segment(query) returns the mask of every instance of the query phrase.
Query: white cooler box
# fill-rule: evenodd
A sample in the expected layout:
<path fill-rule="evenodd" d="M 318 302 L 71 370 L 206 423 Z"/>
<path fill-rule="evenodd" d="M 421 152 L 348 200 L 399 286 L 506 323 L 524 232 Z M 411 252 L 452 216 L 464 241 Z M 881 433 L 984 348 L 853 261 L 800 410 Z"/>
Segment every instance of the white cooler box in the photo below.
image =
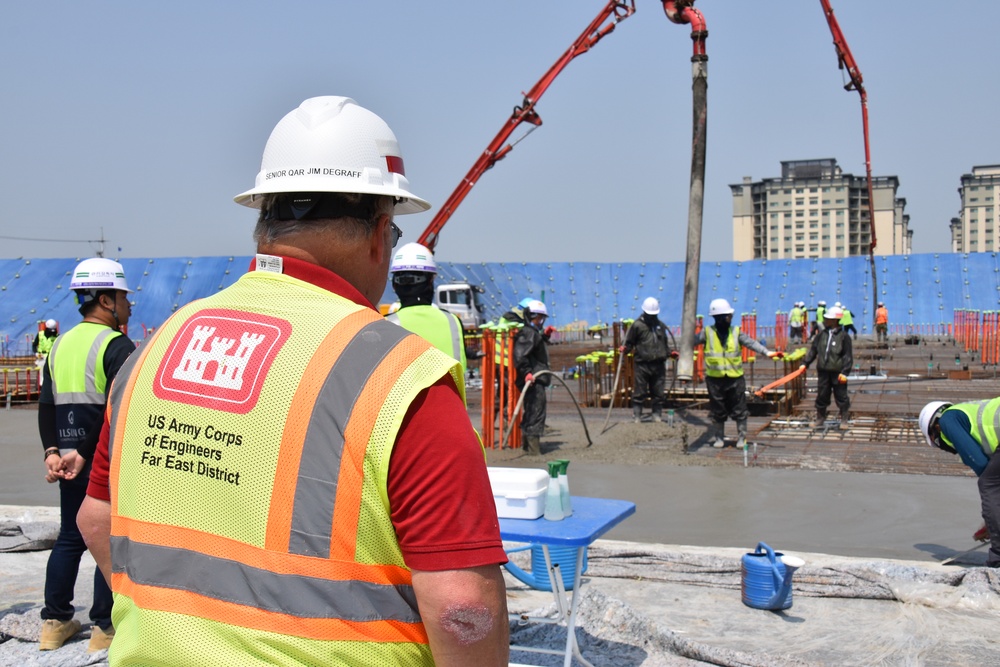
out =
<path fill-rule="evenodd" d="M 487 467 L 488 473 L 499 518 L 536 519 L 543 516 L 545 499 L 549 478 L 546 470 L 502 467 Z"/>

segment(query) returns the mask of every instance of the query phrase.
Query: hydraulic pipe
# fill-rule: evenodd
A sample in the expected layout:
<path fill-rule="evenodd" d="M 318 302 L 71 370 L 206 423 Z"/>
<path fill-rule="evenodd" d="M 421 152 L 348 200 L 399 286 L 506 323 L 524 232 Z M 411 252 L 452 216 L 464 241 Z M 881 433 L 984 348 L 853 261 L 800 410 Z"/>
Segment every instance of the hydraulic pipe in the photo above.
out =
<path fill-rule="evenodd" d="M 693 53 L 692 57 L 693 123 L 691 168 L 686 261 L 682 310 L 682 329 L 676 378 L 688 383 L 693 379 L 695 325 L 697 306 L 702 231 L 707 134 L 707 56 L 705 45 L 708 33 L 703 15 L 692 7 L 694 0 L 664 0 L 663 5 L 667 18 L 674 23 L 692 25 Z"/>

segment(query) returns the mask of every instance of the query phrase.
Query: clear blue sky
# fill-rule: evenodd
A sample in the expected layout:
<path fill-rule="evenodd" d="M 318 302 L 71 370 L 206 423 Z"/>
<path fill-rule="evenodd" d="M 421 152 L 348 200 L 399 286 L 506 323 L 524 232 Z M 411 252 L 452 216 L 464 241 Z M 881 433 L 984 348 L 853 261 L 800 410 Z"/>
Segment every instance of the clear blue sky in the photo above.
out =
<path fill-rule="evenodd" d="M 359 2 L 60 2 L 6 2 L 0 10 L 0 157 L 0 255 L 7 257 L 88 256 L 95 245 L 14 240 L 9 237 L 85 240 L 106 236 L 109 257 L 251 254 L 254 213 L 231 202 L 234 195 L 252 186 L 266 138 L 275 123 L 305 97 L 326 94 L 348 95 L 386 118 L 401 142 L 412 188 L 440 206 L 529 89 L 597 14 L 605 0 L 508 0 L 504 2 L 423 3 L 382 0 Z M 597 46 L 571 63 L 537 106 L 544 123 L 481 179 L 443 231 L 437 256 L 446 261 L 678 261 L 685 257 L 691 134 L 690 28 L 669 23 L 659 1 L 637 0 L 637 12 Z M 948 222 L 959 209 L 958 180 L 975 165 L 1000 163 L 997 27 L 1000 23 L 1000 2 L 980 0 L 948 5 L 910 0 L 831 0 L 869 91 L 874 174 L 898 176 L 914 233 L 913 252 L 949 252 Z M 847 173 L 865 174 L 859 95 L 845 90 L 819 0 L 717 1 L 698 1 L 709 28 L 708 144 L 703 260 L 732 258 L 730 184 L 780 175 L 780 161 L 834 157 Z M 407 240 L 414 240 L 431 220 L 433 212 L 397 218 Z"/>

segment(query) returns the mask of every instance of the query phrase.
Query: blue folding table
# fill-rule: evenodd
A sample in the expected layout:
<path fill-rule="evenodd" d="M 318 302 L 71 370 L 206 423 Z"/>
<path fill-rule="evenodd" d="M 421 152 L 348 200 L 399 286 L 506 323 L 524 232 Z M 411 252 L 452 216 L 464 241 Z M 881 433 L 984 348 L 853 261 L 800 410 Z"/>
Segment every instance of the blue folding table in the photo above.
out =
<path fill-rule="evenodd" d="M 550 521 L 540 518 L 532 520 L 500 518 L 501 538 L 507 541 L 535 543 L 542 546 L 550 580 L 558 611 L 557 619 L 531 617 L 515 614 L 510 615 L 515 619 L 560 624 L 566 623 L 568 637 L 565 649 L 561 650 L 519 646 L 511 646 L 512 649 L 542 653 L 564 655 L 564 667 L 570 667 L 573 656 L 586 665 L 593 667 L 582 655 L 576 641 L 575 626 L 580 597 L 580 585 L 583 556 L 587 547 L 616 525 L 635 512 L 635 504 L 630 501 L 572 496 L 573 515 L 560 521 Z M 548 546 L 577 547 L 576 567 L 574 574 L 574 583 L 569 608 L 566 608 L 565 589 L 557 565 L 553 567 L 548 550 Z"/>

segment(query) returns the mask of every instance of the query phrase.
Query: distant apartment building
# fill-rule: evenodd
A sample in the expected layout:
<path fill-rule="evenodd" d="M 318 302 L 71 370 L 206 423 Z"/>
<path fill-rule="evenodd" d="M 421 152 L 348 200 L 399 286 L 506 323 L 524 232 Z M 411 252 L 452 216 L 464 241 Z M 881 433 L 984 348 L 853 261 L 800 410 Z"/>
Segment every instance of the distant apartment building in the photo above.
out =
<path fill-rule="evenodd" d="M 997 206 L 1000 201 L 1000 165 L 974 166 L 971 174 L 964 174 L 961 178 L 961 186 L 957 189 L 961 199 L 960 217 L 951 219 L 951 239 L 952 251 L 961 253 L 980 252 L 994 252 L 1000 250 L 1000 217 Z"/>
<path fill-rule="evenodd" d="M 868 256 L 871 242 L 871 225 L 866 177 L 843 173 L 834 158 L 781 161 L 781 178 L 766 178 L 756 182 L 746 176 L 741 184 L 730 185 L 733 198 L 733 260 L 827 257 Z M 876 240 L 875 255 L 910 254 L 912 244 L 912 232 L 909 228 L 909 217 L 905 212 L 906 200 L 896 196 L 899 185 L 897 176 L 872 177 Z"/>

